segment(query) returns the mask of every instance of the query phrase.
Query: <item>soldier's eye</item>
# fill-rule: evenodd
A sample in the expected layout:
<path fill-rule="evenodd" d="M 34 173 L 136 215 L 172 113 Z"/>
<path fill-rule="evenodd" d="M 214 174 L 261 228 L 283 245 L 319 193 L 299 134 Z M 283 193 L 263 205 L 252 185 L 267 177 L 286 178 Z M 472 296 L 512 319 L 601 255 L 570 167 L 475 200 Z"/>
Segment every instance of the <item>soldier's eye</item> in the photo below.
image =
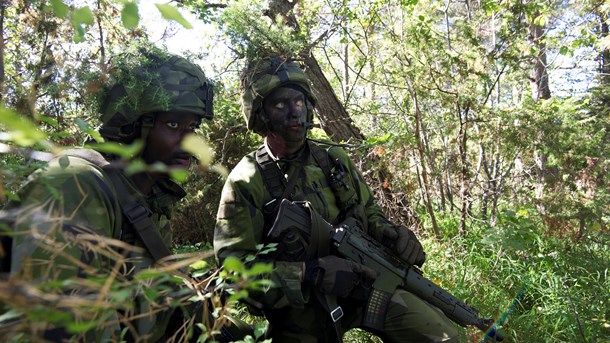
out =
<path fill-rule="evenodd" d="M 274 105 L 274 107 L 278 109 L 282 109 L 286 107 L 284 106 L 286 106 L 284 102 L 279 102 Z"/>
<path fill-rule="evenodd" d="M 178 128 L 179 125 L 177 121 L 170 121 L 166 122 L 166 125 L 171 128 L 174 129 Z"/>

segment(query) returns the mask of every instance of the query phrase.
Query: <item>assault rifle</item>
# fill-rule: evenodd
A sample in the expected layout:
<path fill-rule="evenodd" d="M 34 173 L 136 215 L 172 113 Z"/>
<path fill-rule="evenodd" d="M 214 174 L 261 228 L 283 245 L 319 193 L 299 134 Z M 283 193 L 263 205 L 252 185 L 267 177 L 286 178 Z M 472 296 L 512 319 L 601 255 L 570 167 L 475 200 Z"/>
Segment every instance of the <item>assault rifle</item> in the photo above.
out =
<path fill-rule="evenodd" d="M 319 230 L 320 236 L 327 232 L 330 236 L 329 241 L 334 252 L 340 256 L 371 268 L 379 273 L 372 285 L 363 320 L 363 327 L 378 331 L 382 329 L 388 304 L 392 295 L 397 288 L 401 288 L 415 295 L 440 309 L 450 319 L 463 327 L 474 326 L 486 333 L 486 338 L 491 338 L 498 342 L 503 340 L 503 336 L 499 334 L 493 320 L 479 317 L 479 311 L 463 302 L 424 276 L 422 271 L 416 267 L 408 265 L 376 240 L 369 236 L 357 226 L 351 227 L 342 226 L 334 227 L 328 222 L 321 220 L 323 227 L 312 228 L 311 211 L 301 202 L 292 202 L 284 198 L 280 204 L 277 217 L 268 234 L 270 238 L 281 239 L 284 235 L 293 236 L 300 233 L 314 236 L 313 230 Z"/>

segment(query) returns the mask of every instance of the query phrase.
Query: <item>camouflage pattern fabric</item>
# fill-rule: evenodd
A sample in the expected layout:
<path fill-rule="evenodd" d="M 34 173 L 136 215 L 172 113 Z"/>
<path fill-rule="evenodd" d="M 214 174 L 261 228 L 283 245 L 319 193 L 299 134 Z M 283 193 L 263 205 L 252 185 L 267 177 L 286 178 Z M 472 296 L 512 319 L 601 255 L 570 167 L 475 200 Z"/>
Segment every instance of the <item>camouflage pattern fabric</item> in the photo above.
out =
<path fill-rule="evenodd" d="M 222 192 L 214 240 L 215 252 L 220 261 L 229 256 L 243 257 L 256 254 L 258 244 L 265 242 L 267 224 L 263 212 L 264 205 L 273 199 L 266 188 L 253 152 L 244 157 L 230 173 Z M 274 272 L 269 276 L 276 286 L 263 293 L 251 295 L 264 306 L 266 315 L 273 328 L 272 337 L 277 342 L 331 342 L 335 340 L 334 327 L 330 320 L 329 314 L 324 311 L 314 295 L 312 289 L 301 282 L 302 262 L 273 261 L 268 257 L 258 255 L 258 260 L 274 263 Z M 327 221 L 335 224 L 342 220 L 340 216 L 341 209 L 337 203 L 337 197 L 346 203 L 363 204 L 369 234 L 376 239 L 381 240 L 384 228 L 395 225 L 386 219 L 359 171 L 343 149 L 333 146 L 329 151 L 332 159 L 336 159 L 347 171 L 348 178 L 346 182 L 351 190 L 337 196 L 329 184 L 322 170 L 311 155 L 307 158 L 304 166 L 299 165 L 300 157 L 295 157 L 288 161 L 280 159 L 277 163 L 286 176 L 304 170 L 294 188 L 292 200 L 307 200 L 317 212 Z M 456 337 L 455 329 L 446 317 L 408 292 L 400 290 L 393 297 L 386 321 L 385 336 L 388 342 L 406 342 L 408 337 L 413 337 L 418 342 L 450 341 Z M 359 326 L 364 301 L 338 299 L 346 314 L 341 322 L 345 330 Z"/>
<path fill-rule="evenodd" d="M 8 204 L 7 210 L 17 214 L 16 234 L 13 240 L 11 277 L 34 283 L 43 283 L 52 280 L 72 280 L 76 286 L 70 289 L 68 293 L 80 295 L 84 299 L 99 300 L 98 304 L 103 304 L 105 299 L 97 299 L 103 290 L 101 286 L 79 282 L 83 277 L 107 280 L 114 278 L 121 280 L 151 266 L 154 262 L 145 249 L 136 249 L 126 261 L 113 247 L 112 239 L 120 239 L 123 222 L 123 216 L 112 185 L 100 167 L 80 157 L 63 155 L 51 160 L 46 168 L 31 175 L 27 183 L 20 191 L 20 202 Z M 132 293 L 123 304 L 124 315 L 139 315 L 153 313 L 132 321 L 135 335 L 153 341 L 164 333 L 169 314 L 164 312 L 154 313 L 155 306 Z M 184 195 L 184 191 L 172 181 L 164 180 L 154 186 L 152 195 L 144 199 L 152 211 L 152 218 L 167 246 L 171 244 L 169 217 L 171 206 Z M 108 313 L 101 311 L 98 319 L 102 319 L 97 330 L 89 332 L 82 338 L 86 341 L 118 341 L 120 330 L 117 313 L 108 318 L 102 317 Z M 135 185 L 124 175 L 125 185 L 133 195 L 142 198 Z M 137 240 L 135 245 L 143 247 Z"/>

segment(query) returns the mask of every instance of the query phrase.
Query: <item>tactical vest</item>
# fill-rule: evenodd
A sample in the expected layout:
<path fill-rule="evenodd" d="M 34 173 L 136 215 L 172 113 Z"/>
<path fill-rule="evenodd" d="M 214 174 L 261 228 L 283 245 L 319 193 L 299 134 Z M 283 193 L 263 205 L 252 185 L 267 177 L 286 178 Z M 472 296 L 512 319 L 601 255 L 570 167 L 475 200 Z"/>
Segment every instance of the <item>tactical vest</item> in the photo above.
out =
<path fill-rule="evenodd" d="M 300 163 L 305 164 L 310 154 L 322 171 L 332 191 L 339 210 L 339 215 L 335 223 L 343 221 L 359 201 L 357 191 L 357 187 L 349 172 L 332 149 L 335 145 L 330 144 L 325 148 L 307 139 Z M 271 201 L 267 202 L 263 209 L 265 220 L 265 233 L 269 230 L 277 215 L 279 205 L 283 199 L 293 200 L 291 194 L 297 179 L 303 177 L 302 173 L 296 173 L 286 180 L 276 161 L 272 159 L 264 145 L 261 145 L 254 154 L 266 188 L 271 196 Z M 287 261 L 303 261 L 310 242 L 310 236 L 302 233 L 282 238 L 275 257 Z"/>
<path fill-rule="evenodd" d="M 347 169 L 331 151 L 334 146 L 330 143 L 327 149 L 308 139 L 304 148 L 308 150 L 303 152 L 305 159 L 310 153 L 324 174 L 334 194 L 340 210 L 344 212 L 358 202 L 355 185 Z M 264 183 L 271 196 L 272 200 L 267 203 L 264 208 L 265 216 L 265 222 L 268 222 L 268 215 L 275 216 L 278 207 L 281 200 L 285 198 L 290 200 L 290 194 L 299 175 L 295 175 L 285 183 L 283 173 L 275 162 L 268 153 L 264 145 L 261 145 L 255 153 L 257 164 L 261 172 Z"/>

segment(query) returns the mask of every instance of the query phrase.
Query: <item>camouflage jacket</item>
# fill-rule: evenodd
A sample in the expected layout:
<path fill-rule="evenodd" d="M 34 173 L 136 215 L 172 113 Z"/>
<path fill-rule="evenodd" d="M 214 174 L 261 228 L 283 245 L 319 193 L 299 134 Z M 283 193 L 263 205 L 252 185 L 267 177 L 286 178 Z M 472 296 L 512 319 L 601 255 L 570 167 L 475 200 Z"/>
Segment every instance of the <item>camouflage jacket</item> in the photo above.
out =
<path fill-rule="evenodd" d="M 108 239 L 120 240 L 124 228 L 129 224 L 125 221 L 114 187 L 128 187 L 130 193 L 147 204 L 152 213 L 151 217 L 168 247 L 172 244 L 169 220 L 172 205 L 185 195 L 184 190 L 168 179 L 155 183 L 152 194 L 145 198 L 121 171 L 122 185 L 113 185 L 105 171 L 89 157 L 104 161 L 100 154 L 92 150 L 83 149 L 73 154 L 60 155 L 49 162 L 47 167 L 32 174 L 19 192 L 20 200 L 9 204 L 6 209 L 15 215 L 16 220 L 11 262 L 11 276 L 37 283 L 52 280 L 81 280 L 85 277 L 94 279 L 125 278 L 127 273 L 125 266 L 129 266 L 131 276 L 153 264 L 153 258 L 142 248 L 130 254 L 128 263 L 124 263 L 116 249 L 122 242 L 112 244 Z M 167 315 L 162 313 L 158 315 L 145 316 L 132 323 L 140 337 L 148 337 L 152 340 L 164 333 L 164 326 L 160 325 Z M 116 324 L 87 334 L 85 341 L 114 341 L 118 338 L 120 326 Z M 127 297 L 133 304 L 126 303 L 123 309 L 133 315 L 148 313 L 151 309 L 151 304 L 141 300 L 135 293 Z M 103 290 L 94 285 L 80 284 L 76 281 L 71 293 L 77 293 L 89 299 L 96 299 Z M 118 276 L 115 270 L 118 263 L 123 265 Z M 103 323 L 113 322 L 112 318 L 95 318 L 103 319 Z M 142 247 L 141 242 L 136 239 L 134 245 Z"/>
<path fill-rule="evenodd" d="M 254 152 L 244 157 L 230 173 L 222 191 L 214 239 L 214 247 L 216 255 L 221 261 L 229 256 L 245 257 L 257 253 L 257 244 L 266 243 L 266 235 L 271 223 L 265 222 L 275 218 L 266 218 L 263 211 L 265 205 L 272 200 L 272 196 L 266 186 Z M 308 150 L 304 150 L 308 155 L 302 167 L 303 158 L 297 157 L 290 161 L 278 160 L 278 165 L 286 176 L 297 172 L 300 176 L 295 184 L 292 200 L 308 200 L 317 213 L 330 223 L 336 224 L 342 220 L 341 215 L 343 209 L 338 203 L 338 198 L 351 198 L 345 202 L 364 205 L 369 234 L 379 240 L 385 227 L 394 225 L 386 219 L 361 174 L 343 149 L 332 146 L 329 150 L 330 158 L 337 161 L 346 170 L 346 193 L 338 195 L 331 187 L 322 169 Z M 274 272 L 269 276 L 276 286 L 265 293 L 252 296 L 267 309 L 278 309 L 286 306 L 302 307 L 309 299 L 312 290 L 301 283 L 302 262 L 275 261 L 271 261 L 274 266 Z M 263 255 L 257 259 L 266 262 Z"/>

